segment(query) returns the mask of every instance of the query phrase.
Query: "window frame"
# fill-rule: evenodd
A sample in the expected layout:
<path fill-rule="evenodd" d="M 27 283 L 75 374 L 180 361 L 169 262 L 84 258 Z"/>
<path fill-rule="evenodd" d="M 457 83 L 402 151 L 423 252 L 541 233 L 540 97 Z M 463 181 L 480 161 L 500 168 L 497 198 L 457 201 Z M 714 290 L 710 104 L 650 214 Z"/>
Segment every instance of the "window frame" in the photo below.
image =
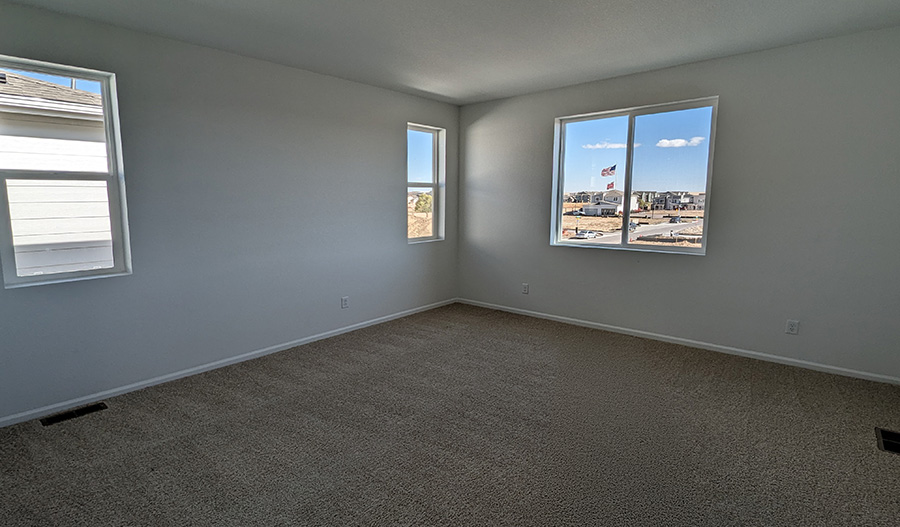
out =
<path fill-rule="evenodd" d="M 407 193 L 416 188 L 429 188 L 432 192 L 432 235 L 414 238 L 407 238 L 408 244 L 445 240 L 445 220 L 444 216 L 445 204 L 446 152 L 446 129 L 438 127 L 407 122 L 407 132 L 414 131 L 432 134 L 432 182 L 409 182 L 409 168 L 407 163 Z M 407 139 L 407 160 L 409 149 L 409 143 Z"/>
<path fill-rule="evenodd" d="M 57 64 L 12 56 L 0 55 L 0 67 L 95 81 L 100 83 L 107 165 L 107 172 L 51 171 L 7 169 L 0 168 L 0 264 L 5 290 L 33 286 L 128 275 L 132 274 L 132 264 L 126 200 L 116 82 L 115 74 L 86 68 Z M 18 276 L 13 241 L 7 183 L 8 179 L 19 180 L 85 180 L 106 182 L 112 242 L 113 267 L 109 268 L 64 272 L 44 275 Z"/>
<path fill-rule="evenodd" d="M 711 96 L 686 100 L 559 117 L 555 119 L 554 135 L 553 178 L 551 209 L 550 246 L 681 254 L 702 256 L 706 254 L 708 231 L 708 206 L 711 187 L 718 105 L 718 96 Z M 634 156 L 635 117 L 698 108 L 711 107 L 710 129 L 704 204 L 704 223 L 700 248 L 682 247 L 670 247 L 653 245 L 641 245 L 629 243 L 627 227 L 631 220 L 632 175 Z M 565 124 L 611 117 L 628 116 L 628 122 L 625 170 L 625 183 L 623 194 L 622 235 L 619 244 L 595 244 L 562 240 L 562 218 L 564 197 L 565 131 Z"/>

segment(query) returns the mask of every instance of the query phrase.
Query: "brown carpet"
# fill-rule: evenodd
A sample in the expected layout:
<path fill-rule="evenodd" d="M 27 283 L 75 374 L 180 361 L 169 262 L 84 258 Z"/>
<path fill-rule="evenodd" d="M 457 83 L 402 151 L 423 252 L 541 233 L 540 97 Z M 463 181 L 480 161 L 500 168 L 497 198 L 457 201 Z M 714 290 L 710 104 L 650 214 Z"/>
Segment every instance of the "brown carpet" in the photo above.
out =
<path fill-rule="evenodd" d="M 874 426 L 900 430 L 900 388 L 457 304 L 108 400 L 109 409 L 46 428 L 35 421 L 0 429 L 0 525 L 56 526 L 495 525 L 755 525 L 760 526 L 897 525 L 900 520 L 900 456 L 876 450 Z"/>

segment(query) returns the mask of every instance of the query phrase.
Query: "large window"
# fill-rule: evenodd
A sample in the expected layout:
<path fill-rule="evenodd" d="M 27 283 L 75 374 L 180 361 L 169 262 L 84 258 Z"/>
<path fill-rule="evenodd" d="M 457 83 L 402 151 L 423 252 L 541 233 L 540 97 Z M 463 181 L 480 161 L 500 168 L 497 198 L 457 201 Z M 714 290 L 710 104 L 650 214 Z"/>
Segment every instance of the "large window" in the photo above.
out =
<path fill-rule="evenodd" d="M 129 274 L 131 267 L 125 207 L 124 188 L 114 75 L 97 71 L 0 56 L 0 264 L 6 288 Z"/>
<path fill-rule="evenodd" d="M 445 163 L 445 130 L 438 128 L 408 123 L 407 134 L 407 195 L 408 241 L 413 242 L 443 239 L 444 233 L 443 208 L 444 198 L 443 194 Z"/>
<path fill-rule="evenodd" d="M 705 254 L 708 223 L 707 213 L 718 97 L 710 97 L 688 101 L 557 118 L 556 123 L 553 208 L 550 244 L 566 246 L 591 247 L 697 254 Z"/>

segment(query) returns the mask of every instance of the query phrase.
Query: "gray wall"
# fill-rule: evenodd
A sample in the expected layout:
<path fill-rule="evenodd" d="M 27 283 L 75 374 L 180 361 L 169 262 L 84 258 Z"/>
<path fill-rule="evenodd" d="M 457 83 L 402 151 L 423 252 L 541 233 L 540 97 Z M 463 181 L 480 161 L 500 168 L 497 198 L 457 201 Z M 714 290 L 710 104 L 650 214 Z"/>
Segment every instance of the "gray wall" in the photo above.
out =
<path fill-rule="evenodd" d="M 690 341 L 722 350 L 771 354 L 776 358 L 900 382 L 900 259 L 897 197 L 900 193 L 900 27 L 688 65 L 464 107 L 461 114 L 460 295 L 464 299 Z M 717 134 L 708 227 L 708 253 L 706 257 L 549 247 L 554 117 L 691 98 L 720 95 Z M 799 336 L 783 333 L 787 317 L 801 320 Z M 530 295 L 520 294 L 520 282 L 530 282 Z"/>
<path fill-rule="evenodd" d="M 4 54 L 116 72 L 117 76 L 134 269 L 133 276 L 0 291 L 0 425 L 14 422 L 17 414 L 46 408 L 206 364 L 454 298 L 457 292 L 457 107 L 46 12 L 0 3 L 0 50 Z M 448 129 L 447 241 L 412 245 L 406 243 L 406 123 L 410 121 Z M 349 294 L 352 308 L 341 311 L 339 298 Z"/>

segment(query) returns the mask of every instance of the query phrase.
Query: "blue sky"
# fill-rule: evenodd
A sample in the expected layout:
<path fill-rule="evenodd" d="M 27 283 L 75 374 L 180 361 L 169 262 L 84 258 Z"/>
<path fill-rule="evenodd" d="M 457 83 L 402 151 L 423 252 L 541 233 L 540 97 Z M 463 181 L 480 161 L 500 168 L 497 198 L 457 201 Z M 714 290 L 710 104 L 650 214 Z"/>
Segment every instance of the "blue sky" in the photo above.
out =
<path fill-rule="evenodd" d="M 419 182 L 424 182 L 431 183 L 433 179 L 433 134 L 426 132 L 411 130 L 407 130 L 408 157 L 408 182 L 412 183 Z"/>
<path fill-rule="evenodd" d="M 71 86 L 71 77 L 59 76 L 13 69 L 6 69 L 6 71 L 57 84 L 68 87 Z M 77 89 L 99 94 L 101 87 L 99 82 L 81 79 L 76 79 L 76 87 Z"/>
<path fill-rule="evenodd" d="M 705 192 L 712 106 L 692 109 L 643 115 L 635 117 L 635 138 L 633 180 L 632 189 L 637 190 L 680 190 L 694 192 Z M 564 192 L 576 192 L 582 190 L 606 190 L 609 183 L 614 183 L 614 188 L 624 190 L 628 117 L 620 116 L 567 123 L 564 168 Z M 601 177 L 601 170 L 616 164 L 616 177 Z"/>

